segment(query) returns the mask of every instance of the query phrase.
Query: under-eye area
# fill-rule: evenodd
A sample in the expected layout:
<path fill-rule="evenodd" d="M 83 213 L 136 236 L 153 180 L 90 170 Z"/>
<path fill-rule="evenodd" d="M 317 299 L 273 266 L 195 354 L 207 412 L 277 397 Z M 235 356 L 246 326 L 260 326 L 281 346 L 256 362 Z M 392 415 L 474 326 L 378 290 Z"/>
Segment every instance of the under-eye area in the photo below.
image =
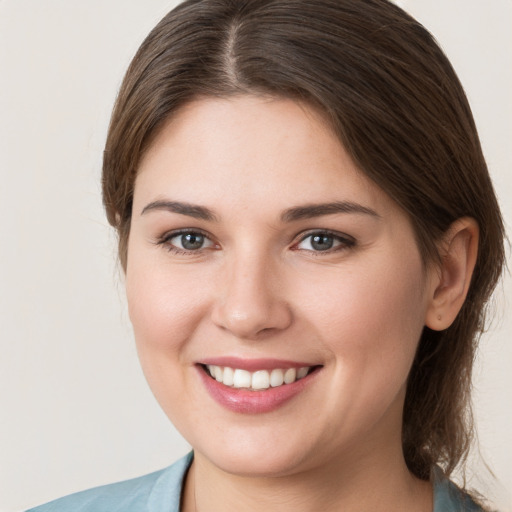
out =
<path fill-rule="evenodd" d="M 263 369 L 252 372 L 247 370 L 223 366 L 199 364 L 208 376 L 220 383 L 232 388 L 243 389 L 255 391 L 261 391 L 286 385 L 292 384 L 297 381 L 303 379 L 322 368 L 322 365 L 307 366 L 296 368 L 277 368 L 270 370 Z"/>

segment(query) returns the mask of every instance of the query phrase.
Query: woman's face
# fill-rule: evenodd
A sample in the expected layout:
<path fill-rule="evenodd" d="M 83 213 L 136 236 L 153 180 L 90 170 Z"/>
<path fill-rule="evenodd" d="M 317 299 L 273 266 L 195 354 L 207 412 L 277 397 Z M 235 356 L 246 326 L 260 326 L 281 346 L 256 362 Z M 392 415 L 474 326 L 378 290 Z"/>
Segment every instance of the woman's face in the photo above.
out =
<path fill-rule="evenodd" d="M 423 327 L 432 286 L 423 267 L 410 222 L 402 210 L 359 171 L 321 116 L 313 109 L 289 100 L 241 96 L 229 99 L 203 99 L 187 105 L 162 129 L 141 164 L 135 187 L 126 279 L 129 309 L 143 371 L 160 405 L 196 451 L 219 468 L 237 474 L 284 475 L 321 465 L 330 460 L 364 460 L 400 444 L 401 419 L 406 381 Z"/>

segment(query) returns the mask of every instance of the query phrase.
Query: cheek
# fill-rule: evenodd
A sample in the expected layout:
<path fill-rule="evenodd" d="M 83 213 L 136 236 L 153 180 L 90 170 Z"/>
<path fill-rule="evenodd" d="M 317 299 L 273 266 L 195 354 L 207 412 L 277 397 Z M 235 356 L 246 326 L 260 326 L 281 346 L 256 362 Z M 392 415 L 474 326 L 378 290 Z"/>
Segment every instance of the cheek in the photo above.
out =
<path fill-rule="evenodd" d="M 325 288 L 324 300 L 318 302 L 311 311 L 315 316 L 316 326 L 323 326 L 321 339 L 333 358 L 333 375 L 330 392 L 325 394 L 330 410 L 345 411 L 344 428 L 361 436 L 374 426 L 381 423 L 383 418 L 389 418 L 395 429 L 399 427 L 406 383 L 423 327 L 424 305 L 421 272 L 415 272 L 420 267 L 396 266 L 400 271 L 390 269 L 373 272 L 370 265 L 365 272 L 345 273 L 338 285 L 331 283 Z"/>
<path fill-rule="evenodd" d="M 130 317 L 133 327 L 140 364 L 149 386 L 160 405 L 173 423 L 180 429 L 186 431 L 181 422 L 190 415 L 189 404 L 182 398 L 189 391 L 190 366 L 193 362 L 189 355 L 191 338 L 200 325 L 204 314 L 206 298 L 203 290 L 196 285 L 196 281 L 182 272 L 171 271 L 164 265 L 148 265 L 147 257 L 138 259 L 136 254 L 130 254 L 131 259 L 126 272 L 126 290 Z"/>
<path fill-rule="evenodd" d="M 346 376 L 351 375 L 350 381 L 356 383 L 364 382 L 363 388 L 372 384 L 375 390 L 379 385 L 396 387 L 405 383 L 424 324 L 425 309 L 424 286 L 421 262 L 413 257 L 402 260 L 394 256 L 392 265 L 385 265 L 385 259 L 378 264 L 371 262 L 340 274 L 338 279 L 317 280 L 323 284 L 322 289 L 303 311 L 306 318 L 319 329 L 319 336 L 337 359 L 337 370 Z"/>
<path fill-rule="evenodd" d="M 164 264 L 149 265 L 147 260 L 138 255 L 136 249 L 130 252 L 126 277 L 126 289 L 130 319 L 132 323 L 139 352 L 142 360 L 145 350 L 168 352 L 180 350 L 198 324 L 206 306 L 205 291 L 201 284 L 203 280 L 198 275 L 190 276 L 185 272 L 170 268 Z"/>

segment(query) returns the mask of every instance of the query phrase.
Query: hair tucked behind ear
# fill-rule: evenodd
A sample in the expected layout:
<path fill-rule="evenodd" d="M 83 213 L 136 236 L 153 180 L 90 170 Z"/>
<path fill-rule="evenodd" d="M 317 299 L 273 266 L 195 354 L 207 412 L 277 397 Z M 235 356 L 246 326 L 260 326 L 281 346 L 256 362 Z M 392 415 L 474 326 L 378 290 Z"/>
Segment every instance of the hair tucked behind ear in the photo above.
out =
<path fill-rule="evenodd" d="M 410 216 L 426 266 L 438 261 L 436 243 L 454 220 L 466 216 L 475 218 L 480 228 L 479 255 L 466 302 L 453 325 L 441 333 L 425 328 L 409 378 L 403 418 L 403 449 L 409 469 L 420 478 L 427 479 L 434 464 L 441 463 L 449 473 L 465 458 L 471 439 L 472 425 L 470 408 L 471 370 L 478 338 L 483 328 L 486 303 L 500 275 L 504 257 L 502 220 L 467 99 L 451 65 L 430 34 L 417 22 L 387 0 L 187 0 L 169 13 L 147 37 L 133 60 L 122 85 L 112 117 L 104 156 L 103 179 L 104 202 L 109 221 L 119 231 L 119 255 L 125 268 L 134 184 L 139 162 L 162 123 L 186 103 L 199 96 L 227 96 L 237 94 L 261 94 L 292 98 L 308 102 L 326 114 L 341 141 L 361 170 L 395 200 Z"/>

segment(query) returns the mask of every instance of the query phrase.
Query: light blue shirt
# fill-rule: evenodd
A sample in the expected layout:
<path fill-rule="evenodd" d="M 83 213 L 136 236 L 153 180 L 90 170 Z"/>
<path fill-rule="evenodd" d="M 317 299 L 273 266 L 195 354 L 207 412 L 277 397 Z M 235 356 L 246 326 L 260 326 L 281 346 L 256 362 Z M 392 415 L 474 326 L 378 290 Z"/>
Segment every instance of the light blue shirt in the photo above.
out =
<path fill-rule="evenodd" d="M 26 512 L 179 512 L 181 495 L 185 475 L 193 459 L 192 452 L 171 466 L 162 470 L 140 477 L 113 484 L 107 485 L 76 493 L 56 500 L 41 506 L 31 509 Z M 481 508 L 473 502 L 469 496 L 460 490 L 447 479 L 443 477 L 441 472 L 437 470 L 434 481 L 434 512 L 484 512 Z"/>

